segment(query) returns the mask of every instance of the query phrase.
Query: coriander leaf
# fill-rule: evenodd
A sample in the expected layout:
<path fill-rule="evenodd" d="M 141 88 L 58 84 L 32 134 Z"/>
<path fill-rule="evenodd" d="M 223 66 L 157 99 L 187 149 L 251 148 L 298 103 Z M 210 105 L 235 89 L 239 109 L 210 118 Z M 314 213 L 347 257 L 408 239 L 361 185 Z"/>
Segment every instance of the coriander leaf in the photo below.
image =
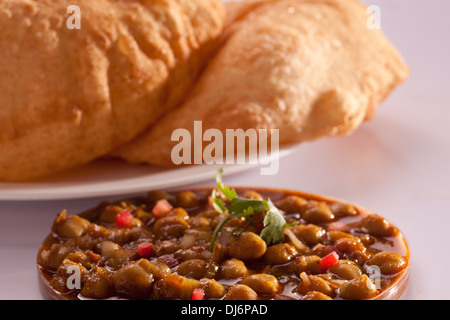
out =
<path fill-rule="evenodd" d="M 229 211 L 240 215 L 243 217 L 251 215 L 257 212 L 260 212 L 268 209 L 268 208 L 265 201 L 252 199 L 236 198 L 231 201 L 230 202 Z M 249 214 L 249 209 L 254 210 L 250 213 Z"/>
<path fill-rule="evenodd" d="M 224 214 L 227 210 L 227 209 L 224 203 L 221 199 L 216 197 L 216 191 L 214 188 L 211 195 L 212 201 L 212 205 L 215 210 L 221 214 Z"/>
<path fill-rule="evenodd" d="M 223 169 L 219 169 L 217 172 L 216 177 L 216 181 L 219 189 L 224 195 L 230 201 L 238 197 L 236 191 L 233 189 L 231 189 L 223 184 L 222 180 L 223 174 Z"/>
<path fill-rule="evenodd" d="M 214 244 L 220 231 L 229 220 L 233 218 L 247 218 L 252 224 L 251 216 L 256 213 L 266 211 L 266 214 L 264 220 L 264 228 L 261 233 L 260 236 L 266 243 L 268 245 L 277 243 L 283 240 L 286 222 L 282 214 L 269 199 L 267 201 L 252 199 L 239 198 L 235 190 L 224 185 L 222 181 L 223 171 L 221 168 L 217 173 L 216 178 L 217 185 L 219 190 L 228 200 L 226 203 L 216 196 L 215 190 L 213 190 L 212 196 L 212 204 L 215 210 L 222 214 L 229 212 L 231 214 L 224 218 L 215 229 L 211 238 L 209 250 L 213 252 Z"/>
<path fill-rule="evenodd" d="M 286 225 L 286 222 L 281 212 L 275 206 L 269 198 L 267 202 L 269 209 L 266 214 L 264 221 L 264 228 L 260 234 L 261 238 L 265 241 L 267 245 L 274 244 L 279 242 L 283 240 L 284 234 L 284 229 Z"/>

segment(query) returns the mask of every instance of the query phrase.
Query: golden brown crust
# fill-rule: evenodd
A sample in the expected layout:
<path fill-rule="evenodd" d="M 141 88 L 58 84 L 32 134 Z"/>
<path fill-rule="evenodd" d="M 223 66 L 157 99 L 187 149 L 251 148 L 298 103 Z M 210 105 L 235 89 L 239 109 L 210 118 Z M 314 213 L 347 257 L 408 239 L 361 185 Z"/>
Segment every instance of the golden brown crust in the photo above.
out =
<path fill-rule="evenodd" d="M 186 101 L 133 142 L 122 147 L 113 153 L 133 163 L 148 163 L 158 165 L 171 165 L 171 150 L 179 142 L 171 142 L 171 135 L 174 130 L 180 128 L 188 129 L 193 137 L 193 120 L 203 121 L 203 129 L 216 128 L 223 132 L 227 129 L 280 129 L 280 144 L 309 141 L 326 136 L 346 135 L 354 131 L 363 121 L 371 118 L 374 114 L 376 107 L 394 88 L 408 77 L 409 71 L 402 59 L 380 30 L 370 30 L 367 26 L 368 13 L 365 7 L 355 0 L 248 0 L 243 2 L 228 4 L 229 12 L 223 45 L 202 75 Z"/>
<path fill-rule="evenodd" d="M 221 0 L 166 0 L 162 1 L 144 0 L 99 0 L 57 1 L 18 0 L 0 2 L 0 181 L 24 181 L 88 162 L 108 152 L 133 138 L 180 101 L 214 48 L 214 43 L 221 35 L 226 14 Z M 67 8 L 74 4 L 81 8 L 81 30 L 69 30 L 66 26 Z"/>

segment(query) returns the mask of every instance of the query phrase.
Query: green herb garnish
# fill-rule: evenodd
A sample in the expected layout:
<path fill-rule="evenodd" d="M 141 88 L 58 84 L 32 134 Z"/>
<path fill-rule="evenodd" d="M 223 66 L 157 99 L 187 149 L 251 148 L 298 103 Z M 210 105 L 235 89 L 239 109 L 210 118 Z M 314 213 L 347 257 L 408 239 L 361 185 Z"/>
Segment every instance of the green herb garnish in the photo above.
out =
<path fill-rule="evenodd" d="M 286 222 L 282 214 L 276 206 L 272 202 L 269 198 L 267 202 L 269 208 L 264 219 L 264 228 L 260 235 L 261 237 L 268 245 L 272 243 L 277 243 L 283 240 L 284 236 L 284 229 L 286 225 Z"/>
<path fill-rule="evenodd" d="M 286 225 L 286 222 L 280 210 L 274 205 L 270 199 L 266 201 L 253 199 L 240 198 L 234 189 L 231 189 L 222 183 L 223 170 L 221 169 L 217 171 L 216 180 L 219 191 L 224 195 L 228 202 L 226 203 L 216 196 L 216 190 L 213 190 L 212 195 L 212 203 L 215 210 L 222 214 L 228 213 L 231 214 L 221 221 L 221 222 L 216 228 L 213 233 L 209 249 L 212 253 L 215 242 L 219 233 L 225 224 L 230 220 L 234 218 L 245 218 L 252 222 L 251 216 L 259 212 L 267 211 L 264 221 L 264 228 L 260 235 L 267 245 L 278 243 L 283 240 L 284 229 Z"/>

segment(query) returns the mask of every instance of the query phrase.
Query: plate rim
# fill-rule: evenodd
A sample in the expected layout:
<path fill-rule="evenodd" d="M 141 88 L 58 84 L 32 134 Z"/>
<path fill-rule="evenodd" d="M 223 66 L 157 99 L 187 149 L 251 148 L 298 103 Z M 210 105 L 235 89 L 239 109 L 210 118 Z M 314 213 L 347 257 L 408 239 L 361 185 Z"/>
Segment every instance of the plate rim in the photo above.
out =
<path fill-rule="evenodd" d="M 165 190 L 200 183 L 209 180 L 213 180 L 218 169 L 224 168 L 224 176 L 236 174 L 245 171 L 263 166 L 274 159 L 275 155 L 271 155 L 254 163 L 236 164 L 211 164 L 191 165 L 183 167 L 165 168 L 161 168 L 161 171 L 148 173 L 141 176 L 134 176 L 127 178 L 113 180 L 83 183 L 72 181 L 62 182 L 58 181 L 54 182 L 45 180 L 45 179 L 35 182 L 16 183 L 0 182 L 0 201 L 40 201 L 89 199 L 103 197 L 110 197 L 130 195 L 158 189 L 163 189 Z M 278 160 L 291 154 L 299 148 L 299 144 L 280 147 L 278 155 Z M 148 165 L 131 165 L 123 161 L 124 166 L 132 167 L 153 168 L 158 168 Z M 156 182 L 151 179 L 159 176 L 160 180 Z M 179 174 L 177 178 L 172 177 L 175 174 Z"/>

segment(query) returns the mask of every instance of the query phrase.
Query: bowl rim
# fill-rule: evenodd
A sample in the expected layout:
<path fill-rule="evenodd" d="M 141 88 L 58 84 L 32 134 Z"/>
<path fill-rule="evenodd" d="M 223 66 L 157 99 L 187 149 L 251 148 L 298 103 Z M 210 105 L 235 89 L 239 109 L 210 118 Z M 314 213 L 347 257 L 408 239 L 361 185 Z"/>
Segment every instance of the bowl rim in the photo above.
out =
<path fill-rule="evenodd" d="M 399 234 L 406 253 L 404 257 L 407 262 L 407 267 L 395 275 L 395 279 L 389 287 L 376 296 L 366 300 L 398 300 L 407 288 L 410 277 L 410 252 L 408 242 L 399 228 Z M 331 203 L 339 203 L 350 204 L 356 208 L 360 215 L 367 215 L 373 213 L 361 206 L 348 201 L 333 197 L 289 189 L 266 187 L 260 187 L 256 186 L 252 187 L 244 186 L 229 186 L 238 191 L 245 191 L 250 190 L 254 191 L 275 192 L 285 194 L 297 195 L 309 199 Z M 44 268 L 38 262 L 38 258 L 42 251 L 46 248 L 46 244 L 53 238 L 51 231 L 39 247 L 36 261 L 38 274 L 39 285 L 41 293 L 45 298 L 49 298 L 55 300 L 76 300 L 78 299 L 69 293 L 65 294 L 57 291 L 53 288 L 44 273 Z M 213 190 L 216 186 L 199 186 L 190 188 L 188 187 L 165 190 L 168 194 L 186 191 L 204 191 Z M 111 203 L 127 200 L 138 199 L 145 194 L 137 195 L 122 199 L 112 201 Z M 90 208 L 84 211 L 75 215 L 81 216 L 86 215 L 96 208 Z"/>

